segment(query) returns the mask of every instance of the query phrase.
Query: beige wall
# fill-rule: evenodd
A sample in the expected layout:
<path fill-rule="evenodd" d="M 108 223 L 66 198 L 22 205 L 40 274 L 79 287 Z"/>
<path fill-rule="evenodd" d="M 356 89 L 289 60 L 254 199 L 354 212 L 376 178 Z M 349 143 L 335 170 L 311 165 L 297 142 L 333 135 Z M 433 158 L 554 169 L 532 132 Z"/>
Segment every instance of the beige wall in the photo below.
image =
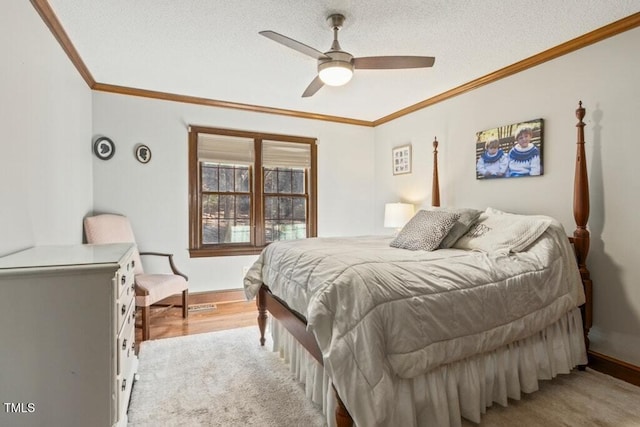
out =
<path fill-rule="evenodd" d="M 484 208 L 490 206 L 514 212 L 548 214 L 560 220 L 570 234 L 575 228 L 572 211 L 572 199 L 577 119 L 574 112 L 580 99 L 586 108 L 585 135 L 590 180 L 591 212 L 589 223 L 592 239 L 588 263 L 594 282 L 594 326 L 591 333 L 592 349 L 640 366 L 640 277 L 637 244 L 640 239 L 637 213 L 640 209 L 640 180 L 637 176 L 637 122 L 640 111 L 640 86 L 637 75 L 640 64 L 640 27 L 497 82 L 417 112 L 376 128 L 376 192 L 374 208 L 382 212 L 384 202 L 402 200 L 420 204 L 431 201 L 432 143 L 434 135 L 440 140 L 440 176 L 442 205 Z M 487 181 L 476 181 L 474 144 L 477 131 L 540 117 L 544 119 L 544 176 Z M 409 142 L 413 144 L 415 172 L 410 175 L 396 176 L 391 175 L 391 147 Z M 381 231 L 381 220 L 376 217 L 376 228 Z"/>
<path fill-rule="evenodd" d="M 28 1 L 12 1 L 3 3 L 0 15 L 0 55 L 2 62 L 0 69 L 0 255 L 38 244 L 51 244 L 80 243 L 82 236 L 82 218 L 92 205 L 91 116 L 91 92 L 33 7 Z"/>
<path fill-rule="evenodd" d="M 175 253 L 177 265 L 190 277 L 190 292 L 242 288 L 243 268 L 251 265 L 258 256 L 245 256 L 202 258 L 188 258 L 188 199 L 187 124 L 304 136 L 318 139 L 318 235 L 323 236 L 370 234 L 373 229 L 374 218 L 372 214 L 374 171 L 373 128 L 285 117 L 95 92 L 93 96 L 93 124 L 94 136 L 106 135 L 113 139 L 117 147 L 116 155 L 109 162 L 94 158 L 94 207 L 97 212 L 115 212 L 125 214 L 132 220 L 139 246 L 143 250 L 157 250 Z M 152 152 L 152 161 L 144 165 L 137 162 L 133 155 L 134 146 L 139 143 L 147 144 Z"/>

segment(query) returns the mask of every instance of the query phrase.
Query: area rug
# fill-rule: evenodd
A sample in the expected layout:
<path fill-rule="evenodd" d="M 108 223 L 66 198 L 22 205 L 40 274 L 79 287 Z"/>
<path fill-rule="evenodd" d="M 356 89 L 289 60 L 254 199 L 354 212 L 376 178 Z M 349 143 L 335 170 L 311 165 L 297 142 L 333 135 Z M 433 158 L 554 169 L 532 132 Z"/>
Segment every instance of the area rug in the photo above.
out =
<path fill-rule="evenodd" d="M 272 345 L 269 340 L 263 348 L 259 344 L 259 332 L 257 326 L 172 338 L 147 341 L 140 344 L 138 378 L 134 385 L 128 414 L 130 426 L 194 426 L 272 426 L 276 427 L 291 426 L 317 427 L 326 425 L 320 408 L 307 400 L 303 388 L 294 378 L 285 362 L 275 353 L 270 351 Z"/>
<path fill-rule="evenodd" d="M 278 354 L 270 351 L 272 344 L 268 335 L 265 347 L 259 345 L 259 334 L 257 326 L 143 342 L 139 354 L 139 379 L 134 385 L 129 411 L 129 426 L 139 427 L 176 426 L 202 427 L 206 426 L 315 427 L 325 426 L 325 419 L 319 407 L 307 400 L 303 387 L 295 380 L 288 367 Z M 538 392 L 522 396 L 520 401 L 510 400 L 507 409 L 495 403 L 483 417 L 479 425 L 462 419 L 462 427 L 552 427 L 561 426 L 640 427 L 640 388 L 592 370 L 588 369 L 559 376 L 550 381 L 540 381 Z"/>

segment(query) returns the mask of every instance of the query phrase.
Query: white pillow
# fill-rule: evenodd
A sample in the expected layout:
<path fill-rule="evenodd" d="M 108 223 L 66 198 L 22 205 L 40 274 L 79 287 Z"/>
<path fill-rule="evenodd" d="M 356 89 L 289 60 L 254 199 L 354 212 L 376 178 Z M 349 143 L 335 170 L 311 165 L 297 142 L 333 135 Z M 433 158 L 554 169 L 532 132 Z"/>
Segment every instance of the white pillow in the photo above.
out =
<path fill-rule="evenodd" d="M 437 249 L 443 239 L 449 232 L 459 218 L 461 214 L 446 212 L 420 210 L 414 216 L 403 228 L 390 244 L 391 247 L 412 250 L 419 250 L 432 251 Z"/>
<path fill-rule="evenodd" d="M 499 252 L 503 253 L 523 251 L 540 237 L 552 222 L 551 218 L 536 216 L 509 214 L 488 207 L 485 212 L 481 214 L 475 224 L 471 226 L 467 233 L 460 238 L 454 245 L 455 248 L 464 249 L 474 249 L 489 252 Z"/>

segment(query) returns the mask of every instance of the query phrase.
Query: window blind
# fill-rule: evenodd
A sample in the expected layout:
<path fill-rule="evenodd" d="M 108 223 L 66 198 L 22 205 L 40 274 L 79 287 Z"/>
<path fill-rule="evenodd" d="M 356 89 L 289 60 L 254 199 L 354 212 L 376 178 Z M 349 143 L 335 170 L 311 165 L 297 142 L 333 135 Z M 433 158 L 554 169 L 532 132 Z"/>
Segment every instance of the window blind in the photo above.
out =
<path fill-rule="evenodd" d="M 199 133 L 198 136 L 198 162 L 224 163 L 248 165 L 252 165 L 254 160 L 254 140 L 249 138 Z"/>
<path fill-rule="evenodd" d="M 296 167 L 303 168 L 307 168 L 311 167 L 311 150 L 309 144 L 284 142 L 280 141 L 270 141 L 264 140 L 262 148 L 262 162 L 264 167 L 287 167 L 292 168 Z"/>

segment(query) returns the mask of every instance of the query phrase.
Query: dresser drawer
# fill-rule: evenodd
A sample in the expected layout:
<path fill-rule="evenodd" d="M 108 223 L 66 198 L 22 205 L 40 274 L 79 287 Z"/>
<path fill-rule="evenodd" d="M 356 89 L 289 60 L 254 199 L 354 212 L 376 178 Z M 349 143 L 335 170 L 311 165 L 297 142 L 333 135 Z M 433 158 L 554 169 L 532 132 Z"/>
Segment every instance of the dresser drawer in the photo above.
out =
<path fill-rule="evenodd" d="M 122 336 L 118 340 L 118 363 L 117 382 L 118 404 L 118 412 L 121 416 L 126 413 L 130 398 L 132 387 L 137 366 L 137 357 L 135 353 L 135 334 L 134 321 L 124 327 Z"/>
<path fill-rule="evenodd" d="M 116 352 L 117 350 L 117 376 L 124 372 L 128 359 L 135 357 L 135 305 L 131 304 L 126 315 L 123 327 L 118 335 Z"/>
<path fill-rule="evenodd" d="M 135 305 L 135 296 L 133 291 L 128 293 L 125 291 L 120 299 L 117 301 L 116 306 L 117 325 L 116 328 L 117 333 L 120 334 L 125 324 L 126 323 L 131 321 L 131 316 L 132 316 L 130 312 Z M 132 315 L 135 316 L 135 311 Z"/>
<path fill-rule="evenodd" d="M 125 374 L 118 377 L 117 385 L 118 387 L 117 391 L 118 395 L 118 406 L 117 410 L 119 422 L 126 417 L 128 407 L 131 395 L 132 388 L 135 376 L 136 363 L 132 359 L 128 365 L 130 368 L 124 372 Z"/>
<path fill-rule="evenodd" d="M 117 295 L 119 300 L 135 294 L 135 285 L 133 267 L 130 267 L 133 261 L 129 262 L 119 270 L 118 275 L 116 279 L 117 283 L 116 295 Z M 130 268 L 127 271 L 127 266 Z"/>
<path fill-rule="evenodd" d="M 131 314 L 130 312 L 132 307 L 135 307 L 136 298 L 129 298 L 122 301 L 118 301 L 116 304 L 116 315 L 118 318 L 118 322 L 116 327 L 116 331 L 119 336 L 127 320 L 131 321 L 130 320 Z"/>

